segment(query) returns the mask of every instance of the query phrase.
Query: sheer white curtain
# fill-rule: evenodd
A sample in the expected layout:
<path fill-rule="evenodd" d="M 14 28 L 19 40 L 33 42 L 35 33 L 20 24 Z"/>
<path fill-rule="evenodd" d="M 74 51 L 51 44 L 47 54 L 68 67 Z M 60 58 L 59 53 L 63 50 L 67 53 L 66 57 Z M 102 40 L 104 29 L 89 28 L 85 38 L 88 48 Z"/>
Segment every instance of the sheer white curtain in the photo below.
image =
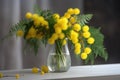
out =
<path fill-rule="evenodd" d="M 37 4 L 42 9 L 50 9 L 56 12 L 63 14 L 68 8 L 73 7 L 77 7 L 81 9 L 82 12 L 83 8 L 83 1 L 81 0 L 0 0 L 0 26 L 0 39 L 7 34 L 8 31 L 10 27 L 10 25 L 17 23 L 20 19 L 24 17 L 25 13 L 28 11 L 33 12 L 33 6 Z M 14 37 L 8 39 L 1 43 L 0 44 L 0 69 L 14 69 L 29 68 L 35 66 L 39 66 L 45 64 L 46 64 L 46 60 L 49 47 L 48 45 L 46 48 L 43 48 L 43 47 L 39 49 L 39 53 L 38 56 L 34 56 L 34 54 L 30 53 L 24 55 L 22 51 L 22 47 L 23 45 L 21 39 L 15 36 L 12 36 Z M 77 60 L 77 64 L 81 64 L 78 62 Z M 73 59 L 73 63 L 75 60 L 76 59 Z M 74 64 L 72 65 L 77 65 L 75 64 Z"/>

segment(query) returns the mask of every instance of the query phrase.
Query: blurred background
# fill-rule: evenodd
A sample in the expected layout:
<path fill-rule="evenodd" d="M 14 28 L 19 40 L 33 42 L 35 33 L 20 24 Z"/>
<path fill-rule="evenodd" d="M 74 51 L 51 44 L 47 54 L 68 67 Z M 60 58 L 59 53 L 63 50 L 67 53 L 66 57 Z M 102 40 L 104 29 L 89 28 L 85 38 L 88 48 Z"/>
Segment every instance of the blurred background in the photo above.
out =
<path fill-rule="evenodd" d="M 120 33 L 119 29 L 120 21 L 120 10 L 119 1 L 117 0 L 0 0 L 0 39 L 4 37 L 8 32 L 10 27 L 14 24 L 18 22 L 19 20 L 24 18 L 25 13 L 29 11 L 32 12 L 35 5 L 37 5 L 42 9 L 49 9 L 62 15 L 68 8 L 79 8 L 81 11 L 81 13 L 90 13 L 94 15 L 92 19 L 89 24 L 89 25 L 97 27 L 101 27 L 101 32 L 105 35 L 104 44 L 108 53 L 109 56 L 108 61 L 105 62 L 103 59 L 99 58 L 96 59 L 95 64 L 110 64 L 119 63 L 120 61 L 120 55 L 119 51 L 120 47 L 119 48 L 120 42 Z M 40 47 L 38 56 L 33 56 L 35 55 L 30 52 L 29 51 L 27 55 L 23 54 L 22 49 L 23 43 L 21 39 L 17 37 L 17 39 L 14 35 L 12 38 L 8 39 L 1 43 L 0 44 L 0 70 L 9 69 L 13 69 L 32 68 L 30 67 L 45 65 L 46 63 L 48 52 L 49 47 L 48 46 L 45 48 L 41 48 Z M 79 65 L 83 65 L 81 60 L 80 59 L 76 59 L 74 54 L 71 53 L 72 65 L 73 66 Z"/>

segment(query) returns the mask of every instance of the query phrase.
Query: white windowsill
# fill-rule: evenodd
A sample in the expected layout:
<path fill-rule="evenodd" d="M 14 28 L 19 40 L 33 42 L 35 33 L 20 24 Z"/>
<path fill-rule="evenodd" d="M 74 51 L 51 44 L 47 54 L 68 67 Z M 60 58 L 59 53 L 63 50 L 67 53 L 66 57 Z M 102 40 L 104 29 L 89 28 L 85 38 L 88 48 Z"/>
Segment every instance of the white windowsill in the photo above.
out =
<path fill-rule="evenodd" d="M 14 70 L 6 70 L 0 71 L 1 72 L 2 72 L 6 75 L 13 75 L 17 73 L 22 74 L 20 75 L 25 75 L 23 76 L 22 76 L 18 79 L 21 80 L 44 80 L 49 79 L 53 80 L 54 79 L 59 80 L 57 79 L 62 79 L 66 80 L 71 78 L 73 80 L 77 79 L 80 80 L 102 80 L 100 79 L 105 80 L 119 80 L 120 78 L 120 64 L 107 64 L 103 65 L 96 65 L 80 66 L 72 66 L 68 72 L 56 73 L 48 73 L 44 75 L 40 75 L 40 73 L 35 74 L 31 73 L 31 69 Z M 17 80 L 13 77 L 7 77 L 5 78 L 1 78 L 0 80 Z"/>

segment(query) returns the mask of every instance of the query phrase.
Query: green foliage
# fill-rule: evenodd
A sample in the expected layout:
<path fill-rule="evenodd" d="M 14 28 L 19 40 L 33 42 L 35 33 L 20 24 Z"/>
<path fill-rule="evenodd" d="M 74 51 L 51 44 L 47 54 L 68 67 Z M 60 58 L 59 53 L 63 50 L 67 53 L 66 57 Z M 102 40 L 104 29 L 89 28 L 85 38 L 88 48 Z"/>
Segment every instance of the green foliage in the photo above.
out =
<path fill-rule="evenodd" d="M 9 32 L 6 36 L 2 38 L 0 42 L 1 42 L 5 39 L 10 37 L 15 34 L 16 34 L 17 31 L 21 29 L 21 30 L 25 31 L 26 25 L 27 24 L 31 21 L 29 20 L 23 19 L 25 20 L 20 20 L 19 22 L 14 25 L 11 26 L 9 30 Z"/>
<path fill-rule="evenodd" d="M 104 47 L 104 35 L 101 33 L 100 28 L 98 28 L 90 27 L 90 31 L 93 38 L 94 36 L 95 42 L 95 43 L 91 45 L 90 46 L 92 50 L 92 53 L 87 56 L 89 56 L 85 61 L 86 64 L 90 62 L 92 64 L 94 64 L 96 58 L 99 56 L 105 59 L 105 62 L 107 60 L 108 56 L 106 49 Z M 81 14 L 83 15 L 78 15 L 78 20 L 81 25 L 82 26 L 86 25 L 92 17 L 94 15 L 90 14 Z M 84 42 L 87 40 L 83 39 L 84 43 L 84 46 L 87 46 L 88 45 L 87 42 Z"/>
<path fill-rule="evenodd" d="M 15 33 L 20 29 L 24 31 L 26 26 L 24 26 L 30 22 L 30 21 L 25 19 L 24 20 L 20 20 L 19 23 L 16 24 L 11 27 L 9 31 L 9 34 L 14 34 Z"/>
<path fill-rule="evenodd" d="M 108 57 L 108 55 L 104 47 L 104 35 L 100 32 L 100 28 L 96 29 L 98 28 L 90 27 L 90 30 L 91 34 L 95 39 L 95 43 L 92 45 L 91 46 L 92 52 L 89 56 L 85 62 L 88 63 L 89 61 L 92 65 L 94 62 L 95 58 L 97 58 L 99 56 L 105 59 L 106 61 Z"/>
<path fill-rule="evenodd" d="M 78 15 L 78 20 L 81 26 L 82 26 L 88 23 L 88 22 L 92 17 L 94 15 L 90 14 L 81 14 L 83 15 Z"/>
<path fill-rule="evenodd" d="M 52 18 L 52 16 L 53 12 L 50 10 L 42 10 L 37 6 L 34 7 L 34 12 L 40 15 L 41 16 L 43 16 L 46 20 Z"/>

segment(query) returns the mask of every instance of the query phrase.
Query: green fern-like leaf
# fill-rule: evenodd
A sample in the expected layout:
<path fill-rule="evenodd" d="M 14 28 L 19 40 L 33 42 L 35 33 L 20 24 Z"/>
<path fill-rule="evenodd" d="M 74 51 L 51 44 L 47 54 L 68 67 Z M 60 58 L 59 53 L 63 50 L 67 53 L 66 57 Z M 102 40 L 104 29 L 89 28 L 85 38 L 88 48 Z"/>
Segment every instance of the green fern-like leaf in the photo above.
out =
<path fill-rule="evenodd" d="M 9 31 L 9 34 L 13 34 L 14 33 L 20 29 L 24 31 L 27 23 L 29 23 L 29 21 L 27 20 L 20 20 L 22 21 L 18 21 L 20 22 L 16 24 L 11 27 Z"/>
<path fill-rule="evenodd" d="M 1 43 L 4 39 L 8 38 L 13 35 L 20 29 L 24 31 L 25 31 L 26 24 L 27 24 L 31 21 L 29 20 L 20 20 L 22 21 L 18 21 L 20 22 L 10 27 L 9 32 L 6 36 L 1 39 L 0 41 Z"/>
<path fill-rule="evenodd" d="M 39 7 L 40 6 L 35 5 L 34 8 L 34 12 L 40 15 L 42 11 Z"/>
<path fill-rule="evenodd" d="M 34 7 L 34 12 L 40 15 L 41 16 L 42 16 L 46 19 L 50 19 L 52 15 L 53 14 L 51 10 L 42 10 L 37 6 Z"/>
<path fill-rule="evenodd" d="M 99 56 L 105 59 L 105 61 L 106 61 L 108 57 L 107 50 L 106 52 L 103 42 L 104 44 L 104 35 L 100 32 L 100 28 L 98 28 L 90 27 L 90 31 L 93 38 L 94 37 L 95 38 L 95 42 L 92 46 L 91 44 L 92 52 L 89 56 L 89 58 L 85 61 L 86 63 L 91 62 L 89 63 L 93 64 L 95 59 L 96 58 Z"/>
<path fill-rule="evenodd" d="M 94 15 L 90 14 L 81 14 L 83 15 L 78 15 L 78 20 L 81 26 L 82 26 L 88 23 L 88 22 L 92 17 Z"/>

